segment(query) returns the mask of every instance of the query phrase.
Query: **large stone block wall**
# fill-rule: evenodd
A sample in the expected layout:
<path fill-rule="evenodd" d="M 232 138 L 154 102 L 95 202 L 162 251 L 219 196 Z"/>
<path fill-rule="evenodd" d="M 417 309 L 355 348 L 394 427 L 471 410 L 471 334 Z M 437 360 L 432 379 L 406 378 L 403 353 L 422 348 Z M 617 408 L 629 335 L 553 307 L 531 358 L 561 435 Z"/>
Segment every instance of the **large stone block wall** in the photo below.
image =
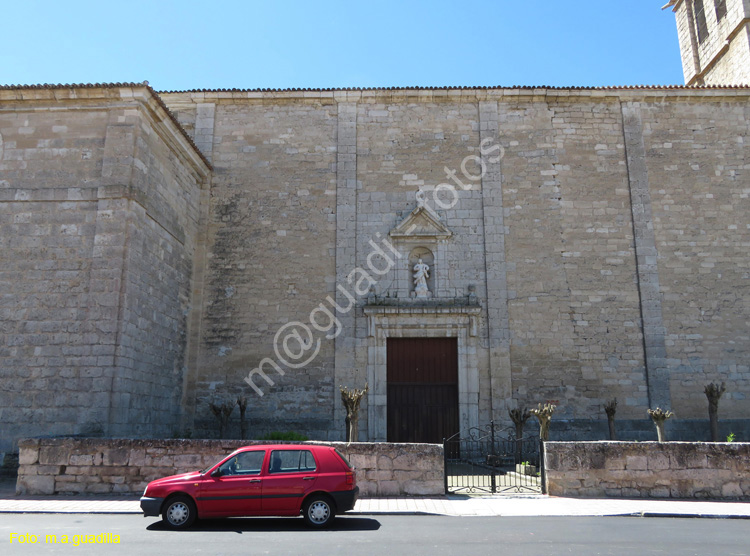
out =
<path fill-rule="evenodd" d="M 8 110 L 15 102 L 3 95 L 3 109 L 0 113 L 0 230 L 0 280 L 3 284 L 0 311 L 0 375 L 0 428 L 3 432 L 0 442 L 0 452 L 13 450 L 15 438 L 31 434 L 62 434 L 81 431 L 106 421 L 109 397 L 105 372 L 112 362 L 101 359 L 100 342 L 109 317 L 97 312 L 89 313 L 90 287 L 98 211 L 97 180 L 101 173 L 104 136 L 108 118 L 106 111 L 94 110 L 82 113 L 58 113 L 54 115 L 19 102 L 15 110 Z"/>
<path fill-rule="evenodd" d="M 750 3 L 746 0 L 726 0 L 726 15 L 719 20 L 715 8 L 715 2 L 711 0 L 703 0 L 704 10 L 708 34 L 703 40 L 699 40 L 692 1 L 680 0 L 675 7 L 675 13 L 684 75 L 686 84 L 730 85 L 750 83 L 750 21 Z"/>
<path fill-rule="evenodd" d="M 0 452 L 12 451 L 19 436 L 47 434 L 113 434 L 126 429 L 132 434 L 171 434 L 178 419 L 185 336 L 185 312 L 189 309 L 194 237 L 198 230 L 197 199 L 208 168 L 153 93 L 145 87 L 0 89 L 0 134 L 3 138 L 0 148 L 0 280 L 4 284 L 1 303 L 0 380 Z"/>
<path fill-rule="evenodd" d="M 750 84 L 750 19 L 746 19 L 744 24 L 736 31 L 729 43 L 727 48 L 706 75 L 705 82 L 709 84 Z M 750 8 L 746 11 L 750 17 Z"/>
<path fill-rule="evenodd" d="M 640 497 L 694 499 L 750 500 L 750 443 L 624 442 L 546 442 L 545 447 L 545 468 L 547 493 L 552 496 L 589 497 Z"/>
<path fill-rule="evenodd" d="M 163 98 L 204 143 L 217 168 L 212 191 L 201 335 L 190 338 L 198 353 L 190 367 L 197 429 L 211 435 L 207 400 L 243 391 L 252 398 L 248 418 L 259 433 L 277 429 L 299 430 L 315 438 L 342 438 L 344 421 L 335 387 L 371 385 L 360 418 L 360 438 L 385 439 L 384 335 L 456 336 L 467 362 L 461 409 L 461 426 L 507 419 L 506 407 L 552 401 L 573 436 L 584 437 L 591 424 L 604 419 L 602 404 L 616 396 L 624 435 L 642 436 L 639 423 L 649 405 L 670 405 L 681 419 L 703 419 L 706 413 L 703 385 L 726 380 L 729 387 L 722 402 L 722 418 L 747 420 L 748 370 L 744 362 L 750 345 L 741 325 L 748 317 L 744 258 L 748 216 L 742 204 L 748 96 L 744 91 L 498 90 L 169 93 Z M 274 335 L 286 321 L 309 322 L 309 313 L 330 295 L 345 306 L 348 300 L 335 292 L 337 284 L 354 291 L 346 276 L 356 267 L 367 268 L 373 249 L 415 206 L 418 187 L 453 236 L 442 244 L 442 258 L 434 267 L 439 298 L 462 299 L 474 285 L 482 308 L 475 317 L 454 312 L 365 314 L 366 295 L 356 295 L 356 311 L 336 314 L 343 326 L 335 342 L 312 330 L 322 349 L 312 363 L 302 369 L 264 367 L 274 386 L 254 377 L 266 395 L 258 398 L 241 380 L 266 357 L 274 359 Z M 452 183 L 445 170 L 459 171 L 466 156 L 479 154 L 482 137 L 503 147 L 496 175 L 458 188 L 456 205 L 445 209 L 431 194 L 437 183 Z M 376 295 L 408 298 L 408 252 L 394 268 L 376 279 Z"/>
<path fill-rule="evenodd" d="M 506 213 L 506 259 L 513 265 L 508 272 L 508 303 L 511 326 L 510 354 L 513 394 L 522 404 L 531 405 L 547 400 L 557 404 L 560 418 L 579 419 L 597 413 L 607 397 L 618 397 L 624 417 L 636 416 L 647 404 L 632 221 L 620 102 L 585 98 L 557 98 L 553 96 L 542 101 L 519 104 L 501 103 L 500 136 L 506 153 L 503 159 L 503 197 Z"/>
<path fill-rule="evenodd" d="M 18 494 L 141 494 L 149 481 L 171 475 L 198 470 L 211 465 L 237 448 L 262 442 L 231 440 L 159 440 L 60 438 L 56 439 L 27 439 L 19 442 L 20 455 L 17 489 Z M 344 443 L 325 443 L 335 447 L 355 466 L 361 496 L 438 495 L 444 492 L 442 446 L 426 444 Z"/>
<path fill-rule="evenodd" d="M 669 405 L 684 423 L 706 418 L 705 383 L 727 382 L 720 415 L 746 429 L 750 418 L 747 320 L 748 226 L 745 149 L 748 139 L 747 89 L 574 90 L 496 89 L 164 93 L 163 97 L 215 167 L 207 187 L 209 167 L 148 87 L 1 89 L 0 132 L 0 277 L 8 293 L 0 299 L 2 383 L 3 452 L 22 434 L 172 435 L 177 432 L 210 437 L 217 429 L 208 401 L 248 396 L 248 420 L 255 436 L 273 430 L 295 430 L 319 440 L 344 438 L 344 418 L 337 386 L 371 386 L 361 410 L 360 439 L 386 440 L 386 343 L 389 336 L 456 336 L 459 344 L 459 409 L 462 429 L 491 420 L 508 423 L 507 407 L 552 401 L 571 434 L 581 438 L 604 418 L 602 403 L 617 396 L 620 423 L 640 423 L 649 405 Z M 369 311 L 367 286 L 357 294 L 350 272 L 384 260 L 372 252 L 415 207 L 418 187 L 450 236 L 439 241 L 432 276 L 438 309 L 409 309 L 411 244 L 402 240 L 402 258 L 382 276 L 373 273 L 375 296 L 398 302 L 377 314 Z M 488 175 L 474 181 L 435 201 L 436 185 L 455 182 L 448 175 L 495 143 L 501 155 Z M 279 360 L 277 331 L 296 322 L 304 325 L 286 344 L 301 357 Z M 243 379 L 262 362 L 269 381 L 254 375 L 260 397 Z M 455 310 L 453 301 L 465 301 L 472 287 L 479 304 Z M 341 288 L 354 298 L 355 310 L 335 310 L 349 303 Z"/>
<path fill-rule="evenodd" d="M 370 98 L 360 98 L 356 104 L 356 225 L 336 240 L 340 244 L 351 242 L 356 248 L 348 273 L 356 267 L 365 269 L 376 282 L 375 291 L 382 298 L 407 300 L 414 288 L 412 276 L 416 258 L 412 251 L 420 246 L 430 250 L 430 285 L 434 299 L 465 299 L 470 285 L 476 285 L 484 298 L 485 279 L 484 230 L 481 188 L 475 184 L 459 193 L 454 210 L 444 208 L 454 200 L 450 194 L 437 196 L 440 202 L 435 202 L 434 187 L 448 180 L 445 168 L 460 172 L 460 165 L 467 156 L 478 155 L 480 120 L 476 102 L 465 103 L 456 98 L 426 97 L 417 103 L 412 98 L 399 102 L 394 97 L 377 95 Z M 388 338 L 457 336 L 460 423 L 464 429 L 474 425 L 479 404 L 489 411 L 489 396 L 479 397 L 479 381 L 489 382 L 488 364 L 479 357 L 487 354 L 481 343 L 487 336 L 486 318 L 478 318 L 476 334 L 467 333 L 464 315 L 447 312 L 435 314 L 425 311 L 410 315 L 407 308 L 394 310 L 371 318 L 359 310 L 354 313 L 353 326 L 348 332 L 355 347 L 351 368 L 336 368 L 337 381 L 346 384 L 370 384 L 371 395 L 367 401 L 367 439 L 387 440 L 387 398 L 386 367 Z M 389 233 L 416 209 L 416 193 L 421 188 L 425 193 L 426 204 L 452 234 L 451 239 L 441 242 L 410 242 L 389 238 Z M 400 254 L 400 258 L 383 242 L 387 239 Z M 344 286 L 353 289 L 339 276 Z"/>
<path fill-rule="evenodd" d="M 206 139 L 214 169 L 207 219 L 207 256 L 197 264 L 205 264 L 202 319 L 190 341 L 196 343 L 187 407 L 194 435 L 207 436 L 215 433 L 215 421 L 208 404 L 211 400 L 248 395 L 255 434 L 276 430 L 302 430 L 314 439 L 326 439 L 333 433 L 332 416 L 338 387 L 329 371 L 333 366 L 333 343 L 324 339 L 315 359 L 303 368 L 288 369 L 284 377 L 267 363 L 263 368 L 273 385 L 256 375 L 253 382 L 265 395 L 257 395 L 243 379 L 267 357 L 277 361 L 273 340 L 280 327 L 291 320 L 309 324 L 309 314 L 334 293 L 335 284 L 336 184 L 336 106 L 332 101 L 270 104 L 253 101 L 239 103 L 215 102 L 211 128 L 202 127 L 197 115 L 208 104 L 200 104 L 190 129 L 206 129 L 213 137 Z M 292 351 L 299 346 L 292 340 Z"/>
<path fill-rule="evenodd" d="M 727 100 L 708 107 L 702 102 L 686 101 L 677 106 L 641 105 L 651 200 L 666 353 L 672 405 L 679 418 L 705 417 L 708 406 L 702 387 L 709 382 L 726 382 L 729 388 L 720 401 L 721 415 L 728 418 L 750 418 L 750 339 L 746 325 L 750 316 L 747 286 L 750 266 L 746 251 L 750 245 L 750 222 L 746 211 L 750 170 L 745 162 L 748 136 L 748 104 Z M 675 126 L 692 131 L 675 137 Z"/>
<path fill-rule="evenodd" d="M 118 340 L 115 350 L 115 363 L 119 370 L 113 379 L 109 434 L 117 436 L 132 435 L 175 435 L 180 423 L 188 318 L 191 308 L 192 280 L 200 222 L 201 185 L 207 173 L 185 163 L 153 128 L 153 122 L 142 116 L 133 129 L 135 136 L 132 168 L 126 169 L 130 182 L 125 182 L 133 197 L 116 219 L 123 224 L 122 244 L 124 248 L 123 259 L 122 297 Z"/>

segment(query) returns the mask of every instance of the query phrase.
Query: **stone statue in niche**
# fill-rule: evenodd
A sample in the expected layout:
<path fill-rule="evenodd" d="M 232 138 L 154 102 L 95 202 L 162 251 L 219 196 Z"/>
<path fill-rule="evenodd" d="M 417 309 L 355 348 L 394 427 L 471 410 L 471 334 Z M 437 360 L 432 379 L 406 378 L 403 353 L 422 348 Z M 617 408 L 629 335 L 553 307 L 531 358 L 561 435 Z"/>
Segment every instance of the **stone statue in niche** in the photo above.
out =
<path fill-rule="evenodd" d="M 468 304 L 471 305 L 478 305 L 478 299 L 476 293 L 476 285 L 472 284 L 468 286 Z"/>
<path fill-rule="evenodd" d="M 429 297 L 429 289 L 427 285 L 427 280 L 429 277 L 429 266 L 420 258 L 417 263 L 413 268 L 414 272 L 413 279 L 414 277 L 415 292 L 417 298 L 425 298 Z"/>

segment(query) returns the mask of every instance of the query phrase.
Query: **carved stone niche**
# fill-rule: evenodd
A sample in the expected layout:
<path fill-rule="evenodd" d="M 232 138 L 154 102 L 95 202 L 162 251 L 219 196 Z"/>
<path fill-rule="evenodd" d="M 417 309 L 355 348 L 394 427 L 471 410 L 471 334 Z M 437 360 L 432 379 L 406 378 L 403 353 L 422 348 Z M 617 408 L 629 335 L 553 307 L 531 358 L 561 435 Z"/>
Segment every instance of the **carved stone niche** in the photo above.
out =
<path fill-rule="evenodd" d="M 417 299 L 414 279 L 415 267 L 420 260 L 429 267 L 427 280 L 428 298 L 443 298 L 449 296 L 447 277 L 442 273 L 448 268 L 445 263 L 446 253 L 446 244 L 453 234 L 441 221 L 439 216 L 427 206 L 420 204 L 400 223 L 389 232 L 392 244 L 402 253 L 408 254 L 408 257 L 402 257 L 397 264 L 394 285 L 399 298 Z"/>

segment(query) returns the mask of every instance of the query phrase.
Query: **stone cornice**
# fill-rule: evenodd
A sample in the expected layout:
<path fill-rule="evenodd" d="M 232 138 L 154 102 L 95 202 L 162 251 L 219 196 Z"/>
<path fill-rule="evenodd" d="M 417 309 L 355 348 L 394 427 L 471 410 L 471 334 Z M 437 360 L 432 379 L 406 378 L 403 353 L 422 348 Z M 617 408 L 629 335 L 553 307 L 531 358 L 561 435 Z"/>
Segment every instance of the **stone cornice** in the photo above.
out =
<path fill-rule="evenodd" d="M 363 306 L 363 310 L 366 315 L 383 315 L 400 314 L 423 315 L 446 314 L 456 314 L 477 315 L 482 313 L 482 307 L 478 304 L 471 304 L 467 301 L 463 299 L 445 299 L 437 298 L 428 300 L 413 300 L 381 299 L 374 303 L 369 303 Z"/>

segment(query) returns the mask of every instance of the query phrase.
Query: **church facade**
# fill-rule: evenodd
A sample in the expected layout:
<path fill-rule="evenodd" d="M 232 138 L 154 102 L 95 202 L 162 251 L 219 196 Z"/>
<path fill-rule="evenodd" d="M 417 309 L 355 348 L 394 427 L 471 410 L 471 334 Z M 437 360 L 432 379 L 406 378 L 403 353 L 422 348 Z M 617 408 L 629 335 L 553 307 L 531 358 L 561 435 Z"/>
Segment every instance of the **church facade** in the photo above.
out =
<path fill-rule="evenodd" d="M 432 441 L 490 421 L 509 425 L 508 409 L 554 402 L 553 438 L 606 438 L 603 404 L 617 397 L 622 438 L 651 438 L 646 408 L 672 408 L 675 438 L 701 438 L 707 434 L 705 384 L 726 382 L 719 415 L 737 436 L 750 434 L 750 212 L 749 208 L 750 87 L 745 86 L 750 46 L 730 44 L 710 67 L 734 66 L 715 83 L 701 65 L 700 84 L 664 87 L 578 88 L 441 88 L 300 90 L 203 90 L 155 93 L 147 84 L 0 87 L 0 282 L 1 451 L 12 451 L 18 437 L 39 435 L 216 436 L 217 426 L 208 403 L 246 397 L 250 433 L 293 430 L 315 439 L 343 439 L 345 414 L 338 387 L 368 388 L 360 416 L 359 440 Z M 731 41 L 747 37 L 750 8 L 741 0 L 728 0 L 722 17 L 704 1 L 708 36 L 716 36 L 732 18 Z M 685 60 L 692 56 L 683 20 L 695 27 L 696 2 L 674 2 Z"/>

